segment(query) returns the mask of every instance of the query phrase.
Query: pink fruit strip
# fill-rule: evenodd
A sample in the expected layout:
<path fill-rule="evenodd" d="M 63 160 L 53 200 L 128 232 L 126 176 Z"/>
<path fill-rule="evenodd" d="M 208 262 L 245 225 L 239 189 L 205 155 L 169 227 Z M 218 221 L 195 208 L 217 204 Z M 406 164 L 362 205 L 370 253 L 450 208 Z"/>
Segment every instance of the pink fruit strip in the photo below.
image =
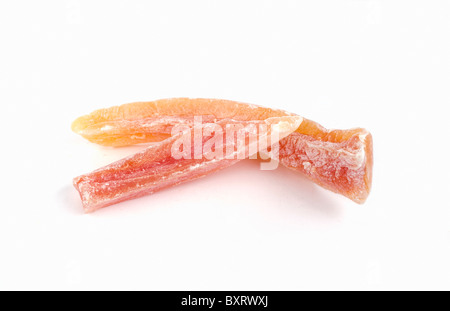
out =
<path fill-rule="evenodd" d="M 288 116 L 286 117 L 271 118 L 261 121 L 243 121 L 223 120 L 217 123 L 197 126 L 184 132 L 179 133 L 136 154 L 74 179 L 74 184 L 80 195 L 85 212 L 91 212 L 110 205 L 148 195 L 169 187 L 202 177 L 234 164 L 242 159 L 237 155 L 244 154 L 248 157 L 251 153 L 261 151 L 263 147 L 257 143 L 271 138 L 270 144 L 274 144 L 297 129 L 303 119 L 296 116 Z M 228 125 L 241 125 L 240 133 L 246 133 L 242 136 L 238 135 L 233 140 L 222 138 L 222 144 L 217 144 L 210 150 L 217 154 L 217 149 L 221 147 L 221 154 L 227 157 L 214 157 L 210 154 L 203 152 L 200 159 L 195 158 L 196 149 L 198 145 L 195 141 L 191 144 L 190 157 L 186 158 L 174 158 L 174 146 L 179 143 L 182 138 L 192 139 L 192 134 L 199 130 L 205 132 L 210 126 L 209 132 L 211 133 L 219 127 L 225 134 Z M 256 144 L 249 137 L 259 125 L 266 125 L 266 131 L 257 133 L 258 138 Z M 202 148 L 206 146 L 211 138 L 205 135 L 201 140 Z"/>

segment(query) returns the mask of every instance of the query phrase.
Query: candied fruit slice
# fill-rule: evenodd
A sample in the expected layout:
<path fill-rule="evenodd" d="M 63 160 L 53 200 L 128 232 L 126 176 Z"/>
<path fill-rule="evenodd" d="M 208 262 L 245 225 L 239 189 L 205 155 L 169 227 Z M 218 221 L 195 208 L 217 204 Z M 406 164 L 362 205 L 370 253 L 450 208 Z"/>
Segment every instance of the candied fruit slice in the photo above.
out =
<path fill-rule="evenodd" d="M 143 143 L 156 142 L 170 137 L 172 127 L 179 124 L 188 124 L 193 125 L 195 116 L 202 116 L 205 122 L 216 122 L 223 119 L 231 119 L 239 121 L 264 120 L 268 118 L 296 115 L 287 112 L 228 100 L 212 99 L 171 98 L 158 100 L 150 102 L 137 102 L 95 111 L 74 121 L 72 125 L 72 130 L 90 141 L 101 145 L 118 147 Z"/>
<path fill-rule="evenodd" d="M 224 120 L 211 124 L 195 125 L 193 130 L 189 129 L 179 133 L 136 154 L 104 167 L 91 173 L 75 178 L 74 185 L 79 192 L 85 212 L 92 212 L 100 208 L 146 195 L 185 182 L 202 177 L 221 169 L 228 167 L 249 156 L 264 149 L 265 146 L 274 144 L 294 131 L 302 123 L 302 118 L 297 116 L 287 116 L 276 118 L 271 118 L 261 121 L 246 121 Z M 241 125 L 240 129 L 229 139 L 226 128 L 231 125 Z M 189 147 L 188 153 L 177 144 L 186 138 L 192 142 L 185 145 Z M 209 134 L 201 135 L 199 142 L 193 138 L 197 129 L 204 133 L 207 129 Z M 210 145 L 211 140 L 219 132 L 223 134 L 215 141 L 214 148 Z M 199 143 L 202 147 L 200 157 L 195 156 Z M 179 156 L 178 152 L 183 152 L 183 157 Z M 266 144 L 259 144 L 263 141 L 269 142 Z M 212 148 L 206 148 L 207 144 Z"/>

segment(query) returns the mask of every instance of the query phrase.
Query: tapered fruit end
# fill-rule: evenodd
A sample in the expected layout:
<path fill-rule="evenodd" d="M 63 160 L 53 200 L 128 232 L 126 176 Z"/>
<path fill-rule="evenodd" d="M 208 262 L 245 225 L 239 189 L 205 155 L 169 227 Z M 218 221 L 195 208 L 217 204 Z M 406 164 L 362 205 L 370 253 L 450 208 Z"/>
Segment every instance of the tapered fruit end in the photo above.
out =
<path fill-rule="evenodd" d="M 78 118 L 71 124 L 71 129 L 73 132 L 78 134 L 81 135 L 83 134 L 83 130 L 86 128 L 89 121 L 87 118 L 87 116 L 83 116 Z"/>
<path fill-rule="evenodd" d="M 91 115 L 87 115 L 78 118 L 73 122 L 71 126 L 71 130 L 75 133 L 81 136 L 87 140 L 93 143 L 104 146 L 119 147 L 124 145 L 128 145 L 128 143 L 122 143 L 120 137 L 117 137 L 116 132 L 115 134 L 116 127 L 110 125 L 103 121 L 100 121 Z"/>

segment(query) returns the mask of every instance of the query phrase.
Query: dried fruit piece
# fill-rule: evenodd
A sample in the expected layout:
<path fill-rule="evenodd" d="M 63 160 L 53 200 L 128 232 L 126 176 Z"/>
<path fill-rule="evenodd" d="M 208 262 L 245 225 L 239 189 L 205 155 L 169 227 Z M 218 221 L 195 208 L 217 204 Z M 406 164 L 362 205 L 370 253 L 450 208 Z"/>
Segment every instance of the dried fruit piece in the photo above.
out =
<path fill-rule="evenodd" d="M 74 131 L 94 143 L 109 146 L 122 146 L 150 142 L 160 141 L 169 137 L 173 126 L 180 124 L 192 125 L 194 116 L 203 116 L 204 121 L 215 122 L 225 119 L 233 119 L 238 121 L 261 120 L 272 117 L 289 116 L 296 115 L 285 111 L 267 108 L 249 104 L 219 99 L 204 99 L 175 98 L 154 101 L 133 103 L 111 108 L 98 110 L 75 121 L 71 127 Z M 343 195 L 358 203 L 364 203 L 371 190 L 373 158 L 372 136 L 365 130 L 360 128 L 348 130 L 328 130 L 315 122 L 305 119 L 296 131 L 280 142 L 280 160 L 282 164 L 307 176 L 322 187 Z"/>
<path fill-rule="evenodd" d="M 280 141 L 279 159 L 284 166 L 304 174 L 319 185 L 334 192 L 342 194 L 347 197 L 360 204 L 364 203 L 370 193 L 372 178 L 373 157 L 372 152 L 373 148 L 372 143 L 372 137 L 370 133 L 363 129 L 356 129 L 344 131 L 340 130 L 329 131 L 323 130 L 317 134 L 309 132 L 305 126 L 301 134 L 297 131 Z M 316 135 L 322 135 L 321 139 L 315 139 Z M 312 121 L 304 120 L 306 125 Z"/>
<path fill-rule="evenodd" d="M 233 101 L 216 99 L 171 98 L 148 102 L 139 102 L 95 111 L 89 115 L 83 116 L 74 121 L 72 125 L 72 130 L 90 141 L 101 145 L 117 147 L 144 143 L 161 141 L 171 136 L 172 127 L 179 124 L 186 124 L 193 125 L 195 116 L 202 116 L 204 122 L 216 122 L 223 119 L 231 119 L 239 121 L 264 120 L 273 117 L 296 115 L 287 112 Z"/>
<path fill-rule="evenodd" d="M 156 192 L 165 188 L 201 177 L 234 164 L 254 152 L 261 151 L 265 145 L 258 142 L 269 141 L 271 146 L 294 131 L 302 123 L 302 118 L 297 116 L 286 116 L 288 117 L 271 118 L 261 121 L 246 121 L 223 120 L 215 124 L 207 124 L 194 127 L 193 131 L 187 130 L 149 147 L 143 151 L 88 174 L 75 178 L 74 185 L 80 194 L 85 212 L 91 212 L 103 207 Z M 229 125 L 243 125 L 231 138 L 226 136 Z M 201 136 L 199 141 L 195 141 L 191 135 L 199 130 L 208 133 Z M 189 144 L 188 151 L 184 150 L 187 145 L 180 148 L 179 142 L 187 139 L 194 142 Z M 200 157 L 196 158 L 197 148 L 201 145 Z M 185 157 L 177 157 L 181 151 Z M 210 142 L 214 138 L 214 145 Z"/>

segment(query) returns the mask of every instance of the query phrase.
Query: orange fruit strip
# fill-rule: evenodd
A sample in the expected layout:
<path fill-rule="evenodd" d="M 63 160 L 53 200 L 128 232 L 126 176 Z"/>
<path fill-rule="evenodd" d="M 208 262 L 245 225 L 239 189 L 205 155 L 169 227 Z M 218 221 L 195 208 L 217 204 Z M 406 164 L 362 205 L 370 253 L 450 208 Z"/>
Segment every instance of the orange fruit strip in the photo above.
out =
<path fill-rule="evenodd" d="M 222 119 L 232 119 L 238 121 L 263 120 L 268 118 L 295 115 L 287 112 L 228 100 L 212 99 L 171 98 L 147 102 L 139 102 L 98 110 L 88 115 L 79 118 L 72 123 L 72 130 L 90 141 L 101 145 L 118 147 L 160 141 L 170 137 L 172 126 L 179 124 L 188 124 L 193 125 L 194 116 L 202 116 L 204 122 L 216 122 Z"/>
<path fill-rule="evenodd" d="M 258 143 L 262 140 L 271 141 L 267 144 L 271 146 L 297 129 L 302 121 L 302 117 L 294 116 L 286 116 L 258 121 L 248 121 L 222 120 L 214 124 L 196 125 L 192 130 L 188 129 L 149 147 L 141 152 L 104 167 L 91 173 L 75 178 L 73 182 L 80 195 L 85 212 L 91 212 L 107 206 L 153 193 L 172 186 L 202 177 L 221 169 L 228 167 L 247 157 L 252 155 L 252 149 L 255 153 L 262 150 Z M 225 134 L 228 125 L 242 125 L 238 133 L 234 139 L 227 139 L 226 135 L 219 136 L 213 148 L 205 148 L 211 139 L 211 135 L 205 134 L 200 141 L 202 148 L 200 157 L 196 158 L 195 151 L 197 142 L 192 137 L 196 130 L 205 131 L 211 126 L 210 133 L 219 131 Z M 186 151 L 184 147 L 180 149 L 178 143 L 186 139 L 190 140 L 187 156 L 175 158 L 174 151 Z M 250 135 L 255 135 L 254 129 L 261 125 L 267 125 L 264 129 L 257 132 L 254 140 L 250 139 Z M 242 153 L 243 157 L 239 157 Z"/>
<path fill-rule="evenodd" d="M 205 122 L 216 122 L 223 119 L 231 119 L 239 121 L 262 120 L 272 117 L 291 116 L 295 114 L 280 110 L 227 100 L 213 99 L 172 98 L 148 102 L 139 102 L 95 111 L 89 115 L 78 118 L 72 125 L 72 130 L 90 141 L 104 146 L 122 146 L 161 141 L 170 137 L 173 126 L 180 124 L 192 125 L 194 116 L 202 116 Z M 317 184 L 327 189 L 345 196 L 358 203 L 364 203 L 370 192 L 372 180 L 373 154 L 372 136 L 369 132 L 361 128 L 346 130 L 328 130 L 317 123 L 308 119 L 304 119 L 296 131 L 280 142 L 280 162 L 287 167 L 304 174 Z"/>

